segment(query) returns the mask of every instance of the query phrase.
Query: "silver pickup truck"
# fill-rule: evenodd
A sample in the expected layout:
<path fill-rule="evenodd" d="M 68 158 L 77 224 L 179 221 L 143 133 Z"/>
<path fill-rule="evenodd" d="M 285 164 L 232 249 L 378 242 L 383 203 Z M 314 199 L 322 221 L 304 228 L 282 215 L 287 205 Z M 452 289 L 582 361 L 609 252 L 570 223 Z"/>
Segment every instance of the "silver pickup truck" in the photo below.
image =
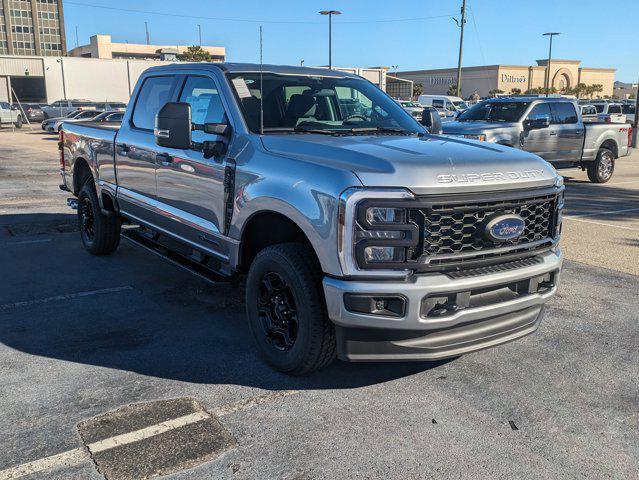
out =
<path fill-rule="evenodd" d="M 614 174 L 615 159 L 629 155 L 633 128 L 627 124 L 595 123 L 584 123 L 577 102 L 566 98 L 556 97 L 527 97 L 504 97 L 482 101 L 459 115 L 456 121 L 443 124 L 443 133 L 452 136 L 486 141 L 516 148 L 537 154 L 558 168 L 579 167 L 587 171 L 590 182 L 604 183 L 610 180 Z"/>
<path fill-rule="evenodd" d="M 103 255 L 113 252 L 124 238 L 211 282 L 245 279 L 248 326 L 262 356 L 276 369 L 291 374 L 305 374 L 327 365 L 336 357 L 352 361 L 429 360 L 451 357 L 514 340 L 535 331 L 541 322 L 544 305 L 556 292 L 562 263 L 559 241 L 563 203 L 563 181 L 550 164 L 532 154 L 497 145 L 433 135 L 376 86 L 358 76 L 330 70 L 263 65 L 202 63 L 152 67 L 140 77 L 120 128 L 79 123 L 64 124 L 60 140 L 62 187 L 75 195 L 68 202 L 77 209 L 82 241 L 89 253 Z"/>

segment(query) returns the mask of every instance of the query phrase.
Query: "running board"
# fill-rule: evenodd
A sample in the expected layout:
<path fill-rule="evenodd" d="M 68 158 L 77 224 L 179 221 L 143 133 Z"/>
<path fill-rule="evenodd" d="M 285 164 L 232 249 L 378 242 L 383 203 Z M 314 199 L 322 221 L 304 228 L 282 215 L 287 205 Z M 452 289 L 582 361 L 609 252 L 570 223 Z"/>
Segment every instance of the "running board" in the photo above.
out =
<path fill-rule="evenodd" d="M 211 284 L 231 283 L 237 280 L 237 275 L 225 275 L 193 259 L 172 250 L 149 237 L 141 233 L 134 227 L 129 229 L 123 229 L 121 236 L 130 242 L 160 257 L 164 260 L 189 272 L 197 276 Z"/>

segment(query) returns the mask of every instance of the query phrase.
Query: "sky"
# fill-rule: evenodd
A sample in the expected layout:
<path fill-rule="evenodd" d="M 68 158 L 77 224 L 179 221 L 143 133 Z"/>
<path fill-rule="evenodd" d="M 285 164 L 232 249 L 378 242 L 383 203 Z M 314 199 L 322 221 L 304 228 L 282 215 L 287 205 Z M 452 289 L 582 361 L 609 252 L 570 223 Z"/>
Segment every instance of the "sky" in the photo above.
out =
<path fill-rule="evenodd" d="M 144 21 L 148 22 L 152 44 L 169 45 L 198 44 L 198 23 L 202 28 L 202 44 L 226 47 L 228 62 L 259 62 L 259 25 L 263 27 L 264 63 L 280 64 L 326 65 L 328 61 L 328 35 L 327 18 L 318 14 L 319 10 L 339 10 L 343 14 L 333 18 L 333 65 L 348 67 L 388 66 L 398 71 L 455 67 L 458 63 L 459 29 L 451 17 L 459 17 L 461 0 L 178 0 L 63 0 L 68 48 L 76 46 L 76 25 L 80 45 L 89 43 L 90 35 L 111 34 L 115 42 L 145 43 Z M 639 52 L 636 33 L 637 0 L 606 1 L 602 0 L 467 0 L 467 20 L 464 43 L 463 67 L 496 64 L 531 65 L 548 55 L 548 40 L 541 33 L 552 31 L 562 33 L 553 41 L 553 58 L 581 60 L 584 67 L 617 68 L 616 80 L 636 83 L 639 72 Z"/>

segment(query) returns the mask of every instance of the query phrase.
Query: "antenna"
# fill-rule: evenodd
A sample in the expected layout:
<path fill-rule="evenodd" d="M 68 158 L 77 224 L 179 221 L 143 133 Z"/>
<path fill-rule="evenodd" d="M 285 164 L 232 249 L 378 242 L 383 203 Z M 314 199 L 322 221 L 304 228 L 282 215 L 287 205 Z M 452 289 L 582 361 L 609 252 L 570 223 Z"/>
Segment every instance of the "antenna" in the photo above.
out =
<path fill-rule="evenodd" d="M 264 126 L 263 103 L 264 92 L 263 89 L 263 47 L 262 30 L 262 26 L 260 26 L 259 29 L 260 58 L 260 134 L 263 135 L 264 131 Z"/>

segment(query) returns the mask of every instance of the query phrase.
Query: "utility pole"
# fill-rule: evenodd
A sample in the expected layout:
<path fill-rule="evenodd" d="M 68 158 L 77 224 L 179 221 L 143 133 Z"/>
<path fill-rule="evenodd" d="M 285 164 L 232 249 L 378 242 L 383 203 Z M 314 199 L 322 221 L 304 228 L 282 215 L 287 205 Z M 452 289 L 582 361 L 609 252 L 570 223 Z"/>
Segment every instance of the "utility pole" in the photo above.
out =
<path fill-rule="evenodd" d="M 78 31 L 78 27 L 76 24 L 75 29 L 76 45 L 76 49 L 79 45 L 79 38 Z"/>
<path fill-rule="evenodd" d="M 633 145 L 636 149 L 638 145 L 639 135 L 638 129 L 639 125 L 639 81 L 638 79 L 637 87 L 635 91 L 635 104 L 634 127 L 634 141 Z"/>
<path fill-rule="evenodd" d="M 202 25 L 198 24 L 198 27 L 199 43 L 200 48 L 202 45 L 202 35 L 201 26 Z"/>
<path fill-rule="evenodd" d="M 459 51 L 457 72 L 457 76 L 456 95 L 460 98 L 462 93 L 461 88 L 462 74 L 461 70 L 462 66 L 463 36 L 464 38 L 464 28 L 466 21 L 466 0 L 462 0 L 461 13 L 461 22 L 454 18 L 453 19 L 457 24 L 460 28 L 460 34 Z"/>
<path fill-rule="evenodd" d="M 548 32 L 543 34 L 543 36 L 549 36 L 549 52 L 546 69 L 545 82 L 546 97 L 550 96 L 549 95 L 550 87 L 550 72 L 552 53 L 552 48 L 553 36 L 561 34 L 558 32 Z"/>
<path fill-rule="evenodd" d="M 148 45 L 150 45 L 150 36 L 148 28 L 148 22 L 145 21 L 144 23 L 145 23 L 146 43 Z"/>
<path fill-rule="evenodd" d="M 332 15 L 340 15 L 341 13 L 340 11 L 332 10 L 318 12 L 322 15 L 328 15 L 328 20 L 329 36 L 328 40 L 329 52 L 329 69 L 332 69 Z"/>

